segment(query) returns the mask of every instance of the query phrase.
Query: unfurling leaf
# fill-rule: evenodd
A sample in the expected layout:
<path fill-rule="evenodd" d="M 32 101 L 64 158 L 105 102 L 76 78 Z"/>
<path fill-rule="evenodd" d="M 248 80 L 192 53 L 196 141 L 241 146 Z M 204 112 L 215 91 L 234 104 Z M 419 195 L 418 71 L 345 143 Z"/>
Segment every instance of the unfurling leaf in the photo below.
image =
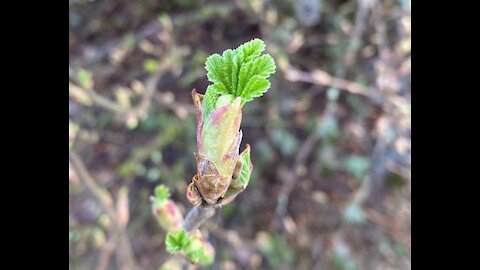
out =
<path fill-rule="evenodd" d="M 204 108 L 204 117 L 208 115 L 215 107 L 215 103 L 216 99 L 223 95 L 229 95 L 242 98 L 242 106 L 256 97 L 260 97 L 269 89 L 270 85 L 268 77 L 275 72 L 276 66 L 273 58 L 269 55 L 259 56 L 265 49 L 265 45 L 263 41 L 259 39 L 255 39 L 241 45 L 237 48 L 233 50 L 229 49 L 224 51 L 222 55 L 214 54 L 207 58 L 205 67 L 207 71 L 208 80 L 213 83 L 207 88 L 204 101 L 202 104 Z"/>
<path fill-rule="evenodd" d="M 180 252 L 186 248 L 192 243 L 193 239 L 184 229 L 183 229 L 174 233 L 170 232 L 167 235 L 165 243 L 166 243 L 166 249 L 169 253 L 173 254 L 179 252 Z"/>

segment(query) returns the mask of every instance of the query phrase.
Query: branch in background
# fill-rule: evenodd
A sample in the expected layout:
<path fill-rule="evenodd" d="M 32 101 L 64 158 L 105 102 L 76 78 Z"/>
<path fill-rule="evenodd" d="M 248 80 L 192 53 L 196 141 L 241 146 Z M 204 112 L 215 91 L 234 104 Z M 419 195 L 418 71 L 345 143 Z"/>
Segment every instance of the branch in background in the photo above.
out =
<path fill-rule="evenodd" d="M 122 107 L 118 103 L 100 95 L 93 89 L 87 89 L 80 87 L 80 84 L 75 76 L 75 73 L 72 68 L 69 69 L 70 89 L 73 95 L 77 97 L 77 99 L 82 99 L 88 103 L 93 103 L 107 110 L 124 115 L 133 115 L 140 118 L 145 117 L 151 103 L 151 100 L 155 91 L 159 80 L 164 73 L 172 64 L 173 55 L 163 60 L 156 71 L 147 79 L 146 86 L 146 90 L 137 106 L 133 108 L 129 109 Z M 84 98 L 86 97 L 90 98 L 90 100 Z"/>
<path fill-rule="evenodd" d="M 389 104 L 403 113 L 409 106 L 409 102 L 404 98 L 396 96 L 392 94 L 385 93 L 387 96 L 380 92 L 375 88 L 369 88 L 354 82 L 335 77 L 324 71 L 319 69 L 315 69 L 310 72 L 304 72 L 292 67 L 288 67 L 284 70 L 286 79 L 293 82 L 305 82 L 317 85 L 335 88 L 337 89 L 346 91 L 350 93 L 368 97 L 374 104 L 379 105 L 385 110 L 384 105 Z"/>
<path fill-rule="evenodd" d="M 308 136 L 306 140 L 301 145 L 295 157 L 294 163 L 291 169 L 287 171 L 281 171 L 278 175 L 282 180 L 282 186 L 277 199 L 276 208 L 276 223 L 279 225 L 283 225 L 283 219 L 286 214 L 289 197 L 298 180 L 298 168 L 303 164 L 305 164 L 307 159 L 315 148 L 315 144 L 321 139 L 321 133 L 318 131 L 321 125 L 326 122 L 329 118 L 334 117 L 335 111 L 335 103 L 330 101 L 324 111 L 318 119 L 316 127 Z"/>
<path fill-rule="evenodd" d="M 127 34 L 122 37 L 98 46 L 86 45 L 83 49 L 88 49 L 89 51 L 87 56 L 86 53 L 71 61 L 74 66 L 78 67 L 82 66 L 83 67 L 93 64 L 102 60 L 118 48 L 122 46 L 126 43 L 132 43 L 131 46 L 135 46 L 138 42 L 161 32 L 163 28 L 159 20 L 155 20 L 149 23 L 148 23 L 141 27 L 136 31 Z M 236 8 L 235 4 L 231 3 L 221 4 L 216 3 L 212 4 L 205 4 L 200 9 L 193 12 L 187 12 L 174 16 L 172 16 L 173 24 L 177 27 L 187 24 L 195 23 L 196 21 L 203 20 L 207 17 L 212 17 L 224 14 L 228 15 L 232 10 Z"/>
<path fill-rule="evenodd" d="M 387 145 L 384 139 L 382 137 L 378 138 L 373 150 L 370 160 L 370 166 L 368 170 L 368 173 L 364 176 L 360 186 L 353 194 L 350 199 L 348 203 L 349 204 L 362 205 L 368 197 L 372 189 L 372 181 L 375 181 L 380 175 L 376 172 L 380 171 L 384 171 L 383 168 L 384 166 L 385 152 Z M 380 169 L 373 166 L 380 166 Z"/>
<path fill-rule="evenodd" d="M 116 49 L 123 45 L 125 42 L 132 41 L 134 45 L 141 40 L 160 32 L 162 28 L 160 23 L 158 21 L 154 21 L 147 24 L 142 27 L 136 32 L 128 34 L 122 37 L 106 43 L 102 45 L 94 47 L 89 45 L 89 51 L 88 55 L 83 55 L 77 59 L 71 61 L 77 66 L 87 66 L 95 63 L 103 59 L 110 54 Z"/>
<path fill-rule="evenodd" d="M 75 73 L 71 67 L 69 68 L 70 85 L 69 83 L 71 95 L 78 101 L 86 105 L 95 105 L 119 115 L 128 123 L 132 119 L 136 124 L 137 119 L 146 119 L 152 101 L 154 101 L 166 108 L 172 110 L 179 118 L 184 119 L 190 114 L 194 112 L 193 106 L 176 102 L 174 101 L 174 97 L 171 95 L 160 93 L 157 91 L 157 86 L 159 81 L 165 72 L 171 67 L 175 65 L 175 59 L 181 57 L 180 52 L 174 51 L 169 56 L 161 60 L 160 64 L 155 72 L 147 78 L 146 82 L 145 91 L 142 96 L 140 101 L 134 108 L 126 108 L 114 101 L 99 94 L 93 89 L 88 89 L 81 87 L 76 78 Z"/>
<path fill-rule="evenodd" d="M 376 104 L 381 106 L 387 114 L 392 111 L 385 107 L 385 104 L 390 104 L 401 110 L 405 110 L 408 101 L 384 91 L 379 88 L 372 88 L 366 87 L 354 82 L 343 79 L 345 72 L 345 68 L 351 68 L 356 63 L 356 55 L 362 34 L 365 28 L 367 13 L 372 4 L 369 1 L 359 0 L 355 25 L 349 43 L 350 44 L 344 57 L 338 56 L 344 62 L 334 76 L 322 70 L 318 69 L 308 72 L 302 71 L 291 66 L 287 62 L 283 69 L 286 79 L 295 82 L 304 82 L 338 89 L 346 91 L 350 93 L 367 97 Z M 298 166 L 297 161 L 301 165 L 309 155 L 313 146 L 320 137 L 313 131 L 301 146 L 297 154 L 293 168 L 279 174 L 284 179 L 281 191 L 277 200 L 276 217 L 277 224 L 283 224 L 282 218 L 286 213 L 289 195 L 298 177 L 296 170 Z M 378 177 L 374 171 L 379 171 L 371 168 L 369 173 L 365 176 L 360 186 L 352 195 L 347 204 L 361 205 L 369 195 L 372 189 L 372 182 Z M 385 143 L 380 137 L 371 156 L 371 166 L 384 166 L 381 159 L 385 158 Z M 327 108 L 334 103 L 335 102 L 329 101 Z M 343 221 L 338 231 L 342 232 Z M 394 238 L 400 238 L 397 233 Z M 372 219 L 370 212 L 367 216 Z"/>
<path fill-rule="evenodd" d="M 125 227 L 121 223 L 114 209 L 115 208 L 113 200 L 109 193 L 97 184 L 95 180 L 91 177 L 81 159 L 72 149 L 69 153 L 69 160 L 72 167 L 80 181 L 99 203 L 111 221 L 115 233 L 118 239 L 118 252 L 117 256 L 122 262 L 124 269 L 128 269 L 130 270 L 137 269 L 136 262 L 133 253 Z"/>
<path fill-rule="evenodd" d="M 368 88 L 357 83 L 340 78 L 335 77 L 324 71 L 319 69 L 315 69 L 310 72 L 305 72 L 292 67 L 288 67 L 284 69 L 286 79 L 293 82 L 305 82 L 323 86 L 331 87 L 347 91 L 354 94 L 365 96 L 370 98 L 374 98 L 373 91 L 370 91 Z"/>
<path fill-rule="evenodd" d="M 69 85 L 71 93 L 77 100 L 81 100 L 82 103 L 90 105 L 94 104 L 102 108 L 112 112 L 121 114 L 125 113 L 125 109 L 115 102 L 103 96 L 98 94 L 93 90 L 88 90 L 84 89 L 78 85 L 71 82 L 70 81 Z"/>
<path fill-rule="evenodd" d="M 173 48 L 173 53 L 169 53 L 167 58 L 159 61 L 160 65 L 157 71 L 148 78 L 146 84 L 146 90 L 139 104 L 133 109 L 124 108 L 117 103 L 96 93 L 93 89 L 85 89 L 79 86 L 80 84 L 76 80 L 73 70 L 83 66 L 84 67 L 99 61 L 111 54 L 117 49 L 126 44 L 131 43 L 127 46 L 134 46 L 139 42 L 162 31 L 171 31 L 172 24 L 168 24 L 166 28 L 159 19 L 142 26 L 135 32 L 127 34 L 120 38 L 97 47 L 89 46 L 90 56 L 85 55 L 71 61 L 72 65 L 69 69 L 70 80 L 75 83 L 70 83 L 73 95 L 82 97 L 86 103 L 92 103 L 102 108 L 121 115 L 126 121 L 139 119 L 143 119 L 146 115 L 151 104 L 152 99 L 171 110 L 180 118 L 183 119 L 190 113 L 194 111 L 193 107 L 164 98 L 155 91 L 159 80 L 167 68 L 173 64 L 178 62 L 178 59 L 172 60 L 179 55 L 174 48 L 177 46 L 169 41 L 161 40 L 167 43 L 167 47 Z M 219 5 L 215 4 L 202 6 L 201 11 L 189 12 L 171 17 L 173 24 L 177 26 L 194 21 L 203 20 L 205 16 L 210 17 L 218 15 L 223 16 L 236 7 L 233 3 Z"/>
<path fill-rule="evenodd" d="M 368 0 L 358 0 L 357 3 L 358 6 L 355 18 L 355 23 L 350 39 L 346 54 L 345 55 L 345 68 L 351 68 L 355 64 L 356 60 L 356 54 L 361 45 L 362 40 L 361 39 L 363 33 L 365 29 L 365 25 L 367 14 L 368 9 L 370 6 L 372 1 Z"/>
<path fill-rule="evenodd" d="M 98 261 L 97 264 L 97 270 L 107 270 L 110 260 L 112 254 L 115 249 L 115 244 L 117 241 L 117 237 L 116 239 L 115 234 L 111 234 L 107 242 L 103 247 L 99 255 Z"/>

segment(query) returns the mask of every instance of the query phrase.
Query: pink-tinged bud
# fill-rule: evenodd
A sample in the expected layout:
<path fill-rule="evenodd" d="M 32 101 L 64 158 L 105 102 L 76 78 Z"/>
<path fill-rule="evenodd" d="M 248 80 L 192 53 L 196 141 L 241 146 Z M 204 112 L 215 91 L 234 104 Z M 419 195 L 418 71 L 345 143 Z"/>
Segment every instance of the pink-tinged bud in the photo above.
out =
<path fill-rule="evenodd" d="M 161 227 L 168 232 L 174 232 L 180 229 L 182 225 L 184 220 L 183 216 L 180 211 L 176 205 L 172 200 L 168 199 L 161 204 L 155 204 L 153 207 L 153 211 Z"/>
<path fill-rule="evenodd" d="M 250 159 L 250 145 L 247 144 L 246 148 L 240 155 L 238 159 L 235 167 L 230 185 L 221 202 L 221 206 L 227 204 L 233 201 L 239 193 L 240 194 L 247 187 L 253 167 L 253 165 Z"/>
<path fill-rule="evenodd" d="M 241 102 L 241 97 L 235 99 L 230 103 L 225 101 L 218 104 L 219 106 L 206 115 L 204 115 L 202 105 L 203 95 L 197 93 L 193 90 L 192 95 L 197 114 L 197 135 L 198 153 L 195 154 L 197 163 L 197 173 L 192 182 L 205 201 L 211 205 L 218 203 L 218 200 L 224 196 L 230 184 L 239 156 L 239 149 L 242 138 L 242 133 L 240 127 L 242 117 Z M 199 203 L 192 187 L 190 187 L 187 192 L 191 196 L 189 202 Z"/>
<path fill-rule="evenodd" d="M 190 234 L 192 236 L 193 240 L 192 246 L 195 250 L 195 246 L 201 247 L 204 253 L 201 259 L 201 264 L 210 264 L 214 259 L 215 255 L 215 251 L 213 247 L 209 241 L 203 237 L 203 236 L 198 229 L 196 231 Z"/>
<path fill-rule="evenodd" d="M 205 149 L 204 153 L 199 153 L 205 155 L 216 164 L 221 175 L 231 177 L 238 157 L 242 134 L 240 130 L 240 125 L 242 116 L 241 105 L 241 98 L 236 98 L 233 103 L 222 106 L 213 110 L 204 121 L 202 132 L 202 138 Z"/>
<path fill-rule="evenodd" d="M 240 130 L 240 126 L 242 117 L 241 102 L 241 97 L 237 98 L 231 103 L 216 108 L 207 115 L 204 120 L 202 105 L 203 95 L 196 93 L 195 90 L 192 94 L 197 113 L 197 141 L 199 154 L 205 155 L 209 159 L 218 167 L 219 173 L 225 176 L 231 176 L 233 172 L 239 152 L 239 148 L 242 138 L 242 134 Z"/>

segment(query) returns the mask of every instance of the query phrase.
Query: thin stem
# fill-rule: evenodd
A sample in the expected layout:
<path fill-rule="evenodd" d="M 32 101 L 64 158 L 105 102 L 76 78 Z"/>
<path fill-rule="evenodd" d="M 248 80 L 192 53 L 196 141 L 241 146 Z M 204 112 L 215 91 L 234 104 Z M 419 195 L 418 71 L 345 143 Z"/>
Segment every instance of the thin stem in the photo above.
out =
<path fill-rule="evenodd" d="M 205 221 L 215 215 L 215 208 L 212 206 L 196 206 L 190 210 L 186 217 L 182 227 L 187 231 L 190 232 L 195 230 L 199 228 Z"/>

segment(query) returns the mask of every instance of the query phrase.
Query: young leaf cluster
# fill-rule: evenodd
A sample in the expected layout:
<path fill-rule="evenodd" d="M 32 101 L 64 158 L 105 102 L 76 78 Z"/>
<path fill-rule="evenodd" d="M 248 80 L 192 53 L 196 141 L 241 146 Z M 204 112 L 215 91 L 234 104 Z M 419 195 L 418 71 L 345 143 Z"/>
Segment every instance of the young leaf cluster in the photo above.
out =
<path fill-rule="evenodd" d="M 267 54 L 260 56 L 265 49 L 265 45 L 263 41 L 259 39 L 254 39 L 241 45 L 234 50 L 230 49 L 224 51 L 222 55 L 214 54 L 208 57 L 206 63 L 207 76 L 209 81 L 213 83 L 207 89 L 203 103 L 204 109 L 207 113 L 214 109 L 219 95 L 229 95 L 233 98 L 238 97 L 242 97 L 242 105 L 252 100 L 256 97 L 262 96 L 270 87 L 269 76 L 275 72 L 276 68 L 275 62 L 271 56 Z"/>
<path fill-rule="evenodd" d="M 169 253 L 174 254 L 178 253 L 182 254 L 188 258 L 192 263 L 210 264 L 213 258 L 207 255 L 203 247 L 198 240 L 189 235 L 184 229 L 182 229 L 174 233 L 170 232 L 167 235 L 165 243 L 166 243 L 166 249 Z"/>

